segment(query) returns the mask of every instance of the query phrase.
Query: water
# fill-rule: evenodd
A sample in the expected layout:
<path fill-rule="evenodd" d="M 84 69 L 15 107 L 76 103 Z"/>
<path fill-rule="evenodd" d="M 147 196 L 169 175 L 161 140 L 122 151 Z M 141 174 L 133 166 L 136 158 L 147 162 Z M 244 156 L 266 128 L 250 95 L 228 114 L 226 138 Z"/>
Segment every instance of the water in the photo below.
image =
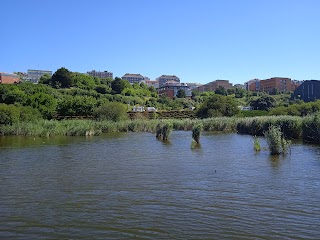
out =
<path fill-rule="evenodd" d="M 191 132 L 172 132 L 171 143 L 166 143 L 156 140 L 155 136 L 149 133 L 120 133 L 88 138 L 82 137 L 29 138 L 23 137 L 0 137 L 0 239 L 31 239 L 233 239 L 320 239 L 320 147 L 298 143 L 291 146 L 291 155 L 276 157 L 271 157 L 267 150 L 256 154 L 253 150 L 252 136 L 232 134 L 214 134 L 206 133 L 201 138 L 202 148 L 191 149 Z M 262 145 L 267 146 L 262 138 Z"/>

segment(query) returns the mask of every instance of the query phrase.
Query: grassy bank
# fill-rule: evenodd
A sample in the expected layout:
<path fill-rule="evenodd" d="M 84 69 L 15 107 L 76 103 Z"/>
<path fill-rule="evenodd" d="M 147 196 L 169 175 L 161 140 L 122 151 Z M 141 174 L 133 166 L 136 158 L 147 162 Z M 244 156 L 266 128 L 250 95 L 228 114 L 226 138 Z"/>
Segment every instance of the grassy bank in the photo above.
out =
<path fill-rule="evenodd" d="M 234 131 L 235 127 L 236 119 L 230 118 L 213 118 L 209 119 L 186 119 L 146 120 L 145 119 L 118 121 L 120 122 L 85 120 L 63 120 L 59 121 L 55 120 L 42 120 L 31 122 L 16 123 L 11 125 L 0 125 L 0 135 L 14 135 L 37 136 L 70 135 L 71 136 L 98 135 L 102 133 L 113 132 L 124 132 L 128 131 L 139 132 L 155 132 L 158 123 L 167 123 L 172 125 L 174 130 L 190 130 L 191 132 L 193 126 L 198 123 L 202 123 L 204 131 Z"/>
<path fill-rule="evenodd" d="M 124 132 L 128 131 L 139 132 L 151 132 L 155 133 L 157 124 L 162 123 L 167 123 L 172 125 L 174 130 L 184 130 L 191 131 L 194 125 L 201 124 L 204 131 L 226 131 L 261 136 L 268 130 L 270 126 L 279 126 L 285 137 L 295 139 L 302 138 L 306 140 L 320 143 L 320 114 L 309 116 L 303 118 L 292 116 L 266 116 L 247 118 L 224 117 L 201 119 L 176 119 L 156 120 L 158 119 L 148 120 L 141 119 L 133 120 L 128 120 L 116 122 L 106 121 L 82 120 L 64 120 L 60 121 L 52 120 L 41 120 L 33 122 L 17 123 L 10 125 L 0 125 L 0 135 L 15 135 L 38 136 L 68 135 L 73 136 L 98 135 L 102 133 L 111 132 Z"/>

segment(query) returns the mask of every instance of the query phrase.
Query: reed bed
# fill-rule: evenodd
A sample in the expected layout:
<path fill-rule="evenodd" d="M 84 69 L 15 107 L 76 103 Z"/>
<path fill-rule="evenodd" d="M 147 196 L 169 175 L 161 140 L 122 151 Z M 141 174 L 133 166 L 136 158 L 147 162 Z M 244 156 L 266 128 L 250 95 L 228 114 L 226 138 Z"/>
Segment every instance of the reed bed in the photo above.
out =
<path fill-rule="evenodd" d="M 246 118 L 241 118 L 237 120 L 237 124 L 236 128 L 238 133 L 249 134 L 255 136 L 263 136 L 266 131 L 268 131 L 270 126 L 276 126 L 280 127 L 281 131 L 284 135 L 284 137 L 288 138 L 297 139 L 302 137 L 302 124 L 303 118 L 295 116 L 264 116 L 260 117 Z"/>
<path fill-rule="evenodd" d="M 202 119 L 150 119 L 152 120 L 145 119 L 125 120 L 116 122 L 110 121 L 80 120 L 42 120 L 31 122 L 22 122 L 9 125 L 0 125 L 0 135 L 15 135 L 38 136 L 43 136 L 66 135 L 75 136 L 98 135 L 102 133 L 113 132 L 125 132 L 129 131 L 136 132 L 156 132 L 156 128 L 159 123 L 172 125 L 173 130 L 180 130 L 191 131 L 195 125 L 201 124 L 203 127 L 203 131 L 222 131 L 237 132 L 243 134 L 249 134 L 253 136 L 263 136 L 270 126 L 279 126 L 285 138 L 294 139 L 302 138 L 309 141 L 320 143 L 320 112 L 318 114 L 306 117 L 288 116 L 266 116 L 245 118 L 227 117 L 222 117 Z"/>

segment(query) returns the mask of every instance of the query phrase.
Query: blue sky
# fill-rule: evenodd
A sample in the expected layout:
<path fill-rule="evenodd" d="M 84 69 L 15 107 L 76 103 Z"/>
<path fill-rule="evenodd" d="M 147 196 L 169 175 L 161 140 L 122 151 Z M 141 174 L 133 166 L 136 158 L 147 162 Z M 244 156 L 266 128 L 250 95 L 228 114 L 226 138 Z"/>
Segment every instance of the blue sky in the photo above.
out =
<path fill-rule="evenodd" d="M 180 77 L 182 82 L 192 82 L 205 83 L 218 79 L 226 79 L 233 83 L 243 83 L 253 78 L 288 77 L 295 79 L 320 79 L 319 57 L 320 53 L 320 1 L 315 0 L 113 0 L 9 0 L 1 2 L 0 24 L 1 28 L 0 44 L 1 48 L 0 71 L 9 72 L 31 69 L 45 69 L 54 71 L 63 66 L 72 71 L 85 72 L 93 69 L 110 71 L 120 77 L 126 73 L 138 73 L 154 79 L 163 74 L 174 74 Z"/>

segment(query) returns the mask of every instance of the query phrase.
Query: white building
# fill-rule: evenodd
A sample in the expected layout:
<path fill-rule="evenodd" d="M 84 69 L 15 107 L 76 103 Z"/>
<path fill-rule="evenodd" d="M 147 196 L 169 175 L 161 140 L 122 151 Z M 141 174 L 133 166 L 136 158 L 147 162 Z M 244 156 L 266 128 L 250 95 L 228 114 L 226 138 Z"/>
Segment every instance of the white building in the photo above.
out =
<path fill-rule="evenodd" d="M 102 71 L 98 71 L 92 70 L 93 71 L 88 71 L 87 74 L 94 77 L 103 78 L 113 78 L 113 74 L 112 72 L 104 71 L 100 72 Z"/>
<path fill-rule="evenodd" d="M 48 74 L 48 75 L 52 76 L 52 71 L 46 70 L 36 70 L 28 69 L 27 74 L 27 78 L 24 80 L 30 81 L 34 83 L 38 83 L 40 79 L 44 74 Z"/>

